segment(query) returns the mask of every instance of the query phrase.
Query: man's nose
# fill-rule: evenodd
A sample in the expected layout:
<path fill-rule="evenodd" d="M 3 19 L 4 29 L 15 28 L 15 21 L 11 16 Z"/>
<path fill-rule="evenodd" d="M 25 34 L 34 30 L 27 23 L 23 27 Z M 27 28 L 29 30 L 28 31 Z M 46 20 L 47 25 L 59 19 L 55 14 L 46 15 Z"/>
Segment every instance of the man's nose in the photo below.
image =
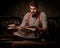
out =
<path fill-rule="evenodd" d="M 31 10 L 31 12 L 34 12 L 34 10 Z"/>

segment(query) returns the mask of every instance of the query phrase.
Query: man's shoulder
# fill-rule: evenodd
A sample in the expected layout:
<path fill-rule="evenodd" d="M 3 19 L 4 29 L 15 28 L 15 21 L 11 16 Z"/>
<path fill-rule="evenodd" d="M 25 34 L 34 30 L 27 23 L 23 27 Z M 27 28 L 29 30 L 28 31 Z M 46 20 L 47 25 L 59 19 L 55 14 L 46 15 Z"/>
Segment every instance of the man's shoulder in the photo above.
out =
<path fill-rule="evenodd" d="M 28 12 L 25 14 L 28 15 L 32 13 Z"/>
<path fill-rule="evenodd" d="M 41 14 L 46 14 L 46 13 L 42 11 L 42 12 L 39 13 Z"/>
<path fill-rule="evenodd" d="M 26 19 L 31 13 L 29 12 L 28 12 L 25 14 Z"/>
<path fill-rule="evenodd" d="M 45 12 L 41 12 L 40 15 L 42 17 L 46 17 L 46 13 Z"/>
<path fill-rule="evenodd" d="M 30 14 L 30 12 L 27 12 L 24 17 L 26 20 Z"/>

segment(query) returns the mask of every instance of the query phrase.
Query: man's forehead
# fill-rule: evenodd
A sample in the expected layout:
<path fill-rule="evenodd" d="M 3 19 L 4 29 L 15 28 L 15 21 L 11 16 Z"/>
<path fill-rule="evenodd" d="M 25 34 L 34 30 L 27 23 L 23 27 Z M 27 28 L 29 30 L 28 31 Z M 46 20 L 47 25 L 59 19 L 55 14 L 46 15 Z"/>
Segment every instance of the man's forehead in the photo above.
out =
<path fill-rule="evenodd" d="M 37 8 L 34 6 L 30 6 L 30 8 Z"/>

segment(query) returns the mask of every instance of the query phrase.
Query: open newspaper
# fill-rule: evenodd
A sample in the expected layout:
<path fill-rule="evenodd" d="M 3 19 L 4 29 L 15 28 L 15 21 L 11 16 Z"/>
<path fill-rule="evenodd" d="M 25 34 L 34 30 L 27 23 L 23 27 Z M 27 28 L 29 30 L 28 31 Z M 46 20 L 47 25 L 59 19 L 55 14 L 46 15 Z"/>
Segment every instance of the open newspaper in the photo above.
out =
<path fill-rule="evenodd" d="M 34 31 L 37 29 L 35 28 L 19 28 L 22 30 Z M 13 25 L 7 25 L 9 26 L 8 29 L 17 29 L 17 27 Z"/>
<path fill-rule="evenodd" d="M 35 28 L 25 28 L 26 30 L 35 31 L 37 29 Z"/>
<path fill-rule="evenodd" d="M 35 31 L 37 29 L 35 28 L 20 28 L 22 31 L 22 29 L 26 30 Z M 12 26 L 8 27 L 8 29 L 18 29 L 15 27 L 10 27 Z"/>
<path fill-rule="evenodd" d="M 8 25 L 8 28 L 6 29 L 16 29 L 18 28 L 14 25 L 16 24 L 12 24 Z"/>

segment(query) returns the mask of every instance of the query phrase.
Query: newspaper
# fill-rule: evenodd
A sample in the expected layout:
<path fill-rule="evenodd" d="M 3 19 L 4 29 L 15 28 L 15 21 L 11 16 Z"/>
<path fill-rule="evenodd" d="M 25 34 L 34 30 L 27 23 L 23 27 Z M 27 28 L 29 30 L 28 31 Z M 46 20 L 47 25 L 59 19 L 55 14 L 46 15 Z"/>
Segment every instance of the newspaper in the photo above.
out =
<path fill-rule="evenodd" d="M 34 31 L 37 29 L 35 28 L 20 28 L 21 30 L 25 30 Z M 15 27 L 14 24 L 12 24 L 7 26 L 10 26 L 6 29 L 17 29 L 16 25 Z"/>
<path fill-rule="evenodd" d="M 15 27 L 9 27 L 6 29 L 18 29 Z"/>
<path fill-rule="evenodd" d="M 35 28 L 25 28 L 26 30 L 35 31 L 37 29 Z"/>
<path fill-rule="evenodd" d="M 35 28 L 21 28 L 19 29 L 24 29 L 32 31 L 35 31 L 37 29 Z M 11 27 L 11 26 L 6 29 L 18 29 L 15 27 Z"/>

